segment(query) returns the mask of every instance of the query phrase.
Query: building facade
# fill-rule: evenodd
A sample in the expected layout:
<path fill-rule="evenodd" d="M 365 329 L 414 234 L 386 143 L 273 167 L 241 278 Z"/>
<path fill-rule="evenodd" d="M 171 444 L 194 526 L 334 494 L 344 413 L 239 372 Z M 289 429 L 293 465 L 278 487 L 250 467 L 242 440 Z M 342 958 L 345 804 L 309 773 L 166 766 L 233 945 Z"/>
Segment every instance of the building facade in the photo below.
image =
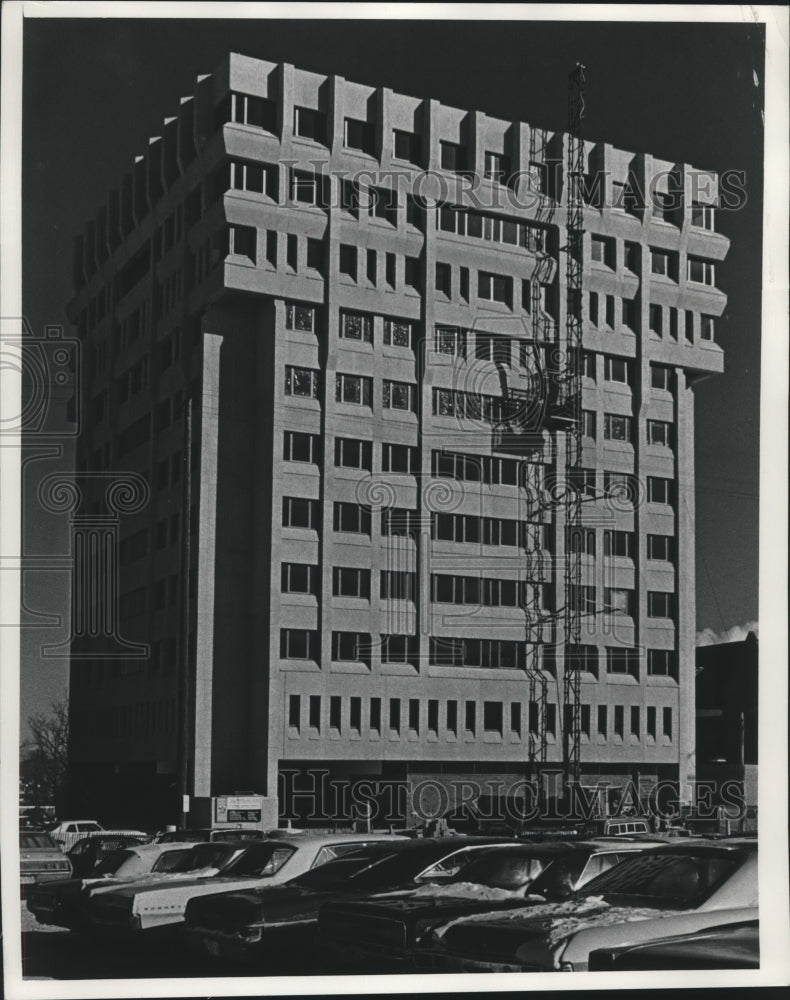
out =
<path fill-rule="evenodd" d="M 181 104 L 76 242 L 73 317 L 83 343 L 88 375 L 78 475 L 85 481 L 81 516 L 102 518 L 106 479 L 129 473 L 144 497 L 117 519 L 118 573 L 88 608 L 107 607 L 104 645 L 76 623 L 71 683 L 73 789 L 77 802 L 147 803 L 153 813 L 175 810 L 180 766 L 191 794 L 204 798 L 242 788 L 272 796 L 315 786 L 315 774 L 449 785 L 456 779 L 516 780 L 563 764 L 564 672 L 580 670 L 579 736 L 582 784 L 694 778 L 694 384 L 724 367 L 714 328 L 727 300 L 714 281 L 729 242 L 715 231 L 716 175 L 596 143 L 584 143 L 583 351 L 574 374 L 583 412 L 573 426 L 551 422 L 558 373 L 568 371 L 566 272 L 567 135 L 234 54 Z M 562 631 L 566 601 L 578 602 L 580 635 Z M 579 530 L 568 533 L 567 479 L 579 503 Z M 581 435 L 581 465 L 568 476 L 569 435 Z M 568 587 L 569 561 L 579 569 Z"/>

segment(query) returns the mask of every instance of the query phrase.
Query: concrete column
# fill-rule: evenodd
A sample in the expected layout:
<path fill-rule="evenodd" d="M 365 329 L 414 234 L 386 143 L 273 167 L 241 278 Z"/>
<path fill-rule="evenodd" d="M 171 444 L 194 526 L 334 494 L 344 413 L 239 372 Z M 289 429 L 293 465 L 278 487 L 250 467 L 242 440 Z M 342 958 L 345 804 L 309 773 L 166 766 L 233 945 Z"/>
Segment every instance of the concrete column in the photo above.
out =
<path fill-rule="evenodd" d="M 690 794 L 689 784 L 696 777 L 696 758 L 695 729 L 696 720 L 695 681 L 696 595 L 695 586 L 695 484 L 694 461 L 694 394 L 687 382 L 684 369 L 676 368 L 675 428 L 676 432 L 676 574 L 678 682 L 678 707 L 674 738 L 677 742 L 681 798 Z"/>

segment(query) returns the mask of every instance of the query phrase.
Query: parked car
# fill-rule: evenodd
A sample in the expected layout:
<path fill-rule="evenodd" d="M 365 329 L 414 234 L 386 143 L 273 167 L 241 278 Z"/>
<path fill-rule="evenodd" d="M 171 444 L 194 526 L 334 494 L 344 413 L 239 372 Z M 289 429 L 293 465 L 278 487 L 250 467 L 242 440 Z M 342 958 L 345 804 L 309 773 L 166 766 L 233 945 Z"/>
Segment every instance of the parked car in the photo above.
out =
<path fill-rule="evenodd" d="M 131 882 L 138 884 L 168 877 L 180 877 L 183 872 L 211 876 L 237 857 L 245 847 L 241 842 L 215 844 L 196 844 L 180 843 L 131 845 L 109 852 L 88 877 L 59 879 L 44 886 L 35 886 L 28 896 L 27 907 L 41 924 L 51 924 L 75 930 L 86 928 L 88 900 L 93 893 Z"/>
<path fill-rule="evenodd" d="M 718 969 L 757 969 L 760 965 L 758 912 L 755 908 L 753 919 L 741 920 L 742 910 L 735 911 L 738 916 L 733 923 L 717 925 L 701 931 L 665 937 L 646 944 L 626 945 L 615 948 L 601 948 L 590 952 L 588 971 L 687 970 Z M 730 911 L 722 911 L 721 917 L 727 915 Z"/>
<path fill-rule="evenodd" d="M 356 957 L 358 963 L 384 960 L 389 965 L 411 964 L 415 949 L 434 926 L 455 918 L 480 912 L 492 913 L 525 906 L 531 898 L 537 903 L 565 898 L 596 876 L 648 845 L 637 840 L 614 840 L 607 842 L 572 842 L 550 841 L 504 845 L 480 851 L 461 871 L 447 882 L 396 894 L 372 895 L 364 899 L 331 903 L 322 906 L 319 924 L 322 940 L 330 947 Z"/>
<path fill-rule="evenodd" d="M 42 830 L 21 830 L 19 834 L 21 891 L 23 896 L 34 883 L 70 877 L 72 870 L 71 862 L 47 832 Z"/>
<path fill-rule="evenodd" d="M 166 885 L 120 887 L 99 895 L 88 903 L 92 928 L 98 933 L 126 940 L 142 932 L 148 937 L 166 935 L 183 924 L 185 907 L 190 899 L 198 895 L 213 894 L 233 889 L 253 888 L 262 884 L 272 885 L 281 883 L 348 852 L 382 840 L 394 842 L 395 838 L 387 834 L 300 834 L 296 837 L 251 842 L 234 862 L 216 876 L 199 880 L 188 878 L 173 881 Z"/>
<path fill-rule="evenodd" d="M 107 834 L 125 834 L 139 837 L 145 840 L 150 839 L 148 834 L 143 831 L 128 829 L 117 829 L 105 830 L 96 820 L 74 820 L 72 821 L 63 821 L 57 824 L 49 830 L 50 835 L 54 841 L 62 847 L 64 851 L 68 851 L 79 840 L 88 835 L 100 833 Z"/>
<path fill-rule="evenodd" d="M 314 948 L 313 933 L 317 928 L 320 907 L 328 902 L 362 896 L 375 892 L 444 882 L 463 871 L 478 852 L 492 846 L 491 838 L 442 837 L 433 839 L 387 839 L 311 870 L 283 885 L 234 891 L 193 898 L 187 904 L 185 918 L 187 930 L 196 947 L 213 956 L 245 961 L 264 962 L 277 957 L 285 947 Z"/>
<path fill-rule="evenodd" d="M 653 941 L 666 935 L 696 932 L 722 923 L 721 910 L 732 910 L 730 921 L 750 918 L 757 903 L 757 843 L 749 840 L 699 841 L 683 838 L 682 842 L 646 849 L 587 883 L 564 902 L 550 903 L 496 915 L 480 914 L 436 926 L 425 946 L 415 952 L 417 967 L 439 971 L 587 971 L 590 952 L 600 948 Z"/>
<path fill-rule="evenodd" d="M 146 838 L 138 834 L 94 834 L 77 840 L 67 853 L 72 865 L 73 875 L 77 877 L 82 877 L 91 873 L 107 854 L 125 847 L 146 842 Z"/>
<path fill-rule="evenodd" d="M 213 828 L 197 828 L 193 829 L 179 829 L 166 831 L 155 836 L 154 842 L 158 843 L 177 842 L 207 842 L 245 840 L 259 840 L 264 838 L 263 832 L 257 829 Z"/>

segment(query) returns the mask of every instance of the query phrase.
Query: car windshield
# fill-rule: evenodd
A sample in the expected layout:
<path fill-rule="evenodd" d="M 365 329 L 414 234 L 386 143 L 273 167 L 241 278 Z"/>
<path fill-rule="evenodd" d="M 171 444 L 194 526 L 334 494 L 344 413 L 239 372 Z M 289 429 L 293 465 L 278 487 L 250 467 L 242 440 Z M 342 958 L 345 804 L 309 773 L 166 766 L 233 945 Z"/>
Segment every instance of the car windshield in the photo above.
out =
<path fill-rule="evenodd" d="M 498 850 L 476 856 L 451 881 L 468 882 L 509 890 L 522 889 L 536 879 L 552 861 L 556 855 L 549 854 L 545 856 Z"/>
<path fill-rule="evenodd" d="M 263 838 L 262 832 L 258 830 L 246 830 L 229 829 L 225 830 L 214 831 L 212 834 L 213 841 L 250 840 L 259 840 Z"/>
<path fill-rule="evenodd" d="M 112 875 L 116 873 L 121 866 L 127 861 L 135 857 L 135 852 L 128 850 L 116 850 L 108 853 L 95 868 L 93 874 L 96 875 Z"/>
<path fill-rule="evenodd" d="M 175 831 L 169 831 L 162 834 L 157 838 L 159 843 L 180 842 L 190 842 L 195 843 L 209 841 L 209 831 L 193 830 L 177 830 Z"/>
<path fill-rule="evenodd" d="M 578 892 L 579 896 L 600 895 L 608 898 L 626 896 L 644 900 L 644 905 L 654 907 L 697 908 L 712 893 L 714 889 L 738 867 L 742 859 L 734 854 L 700 854 L 668 852 L 652 854 L 639 853 L 587 883 Z"/>
<path fill-rule="evenodd" d="M 20 832 L 20 849 L 43 849 L 58 850 L 57 846 L 49 835 L 45 833 L 38 833 Z"/>
<path fill-rule="evenodd" d="M 191 856 L 192 848 L 182 847 L 164 852 L 158 856 L 151 869 L 152 872 L 160 873 L 165 872 L 169 873 L 185 870 L 180 867 L 185 860 Z"/>
<path fill-rule="evenodd" d="M 287 884 L 296 885 L 305 888 L 318 888 L 342 883 L 384 860 L 393 856 L 392 845 L 380 849 L 374 848 L 367 848 L 339 859 L 333 860 L 307 872 L 292 880 Z"/>
<path fill-rule="evenodd" d="M 223 870 L 223 875 L 246 877 L 267 877 L 276 873 L 294 852 L 295 848 L 279 843 L 264 842 L 251 844 L 238 858 Z"/>
<path fill-rule="evenodd" d="M 458 870 L 462 864 L 468 863 L 469 857 L 467 853 L 460 853 L 463 849 L 461 845 L 454 849 L 450 844 L 444 843 L 432 842 L 418 845 L 411 849 L 403 850 L 359 872 L 354 878 L 355 885 L 365 886 L 392 885 L 412 881 L 428 869 L 454 854 L 453 863 L 448 870 Z"/>

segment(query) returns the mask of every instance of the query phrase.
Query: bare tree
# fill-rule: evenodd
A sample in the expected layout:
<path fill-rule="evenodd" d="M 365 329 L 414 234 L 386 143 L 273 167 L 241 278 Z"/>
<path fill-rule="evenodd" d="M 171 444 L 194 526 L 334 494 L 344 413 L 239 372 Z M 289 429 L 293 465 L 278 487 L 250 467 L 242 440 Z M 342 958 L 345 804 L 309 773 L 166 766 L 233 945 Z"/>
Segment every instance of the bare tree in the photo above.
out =
<path fill-rule="evenodd" d="M 23 745 L 27 775 L 35 790 L 36 804 L 53 803 L 59 812 L 65 801 L 68 771 L 69 723 L 68 700 L 64 697 L 52 702 L 48 713 L 40 712 L 28 716 L 27 723 L 31 736 Z"/>

